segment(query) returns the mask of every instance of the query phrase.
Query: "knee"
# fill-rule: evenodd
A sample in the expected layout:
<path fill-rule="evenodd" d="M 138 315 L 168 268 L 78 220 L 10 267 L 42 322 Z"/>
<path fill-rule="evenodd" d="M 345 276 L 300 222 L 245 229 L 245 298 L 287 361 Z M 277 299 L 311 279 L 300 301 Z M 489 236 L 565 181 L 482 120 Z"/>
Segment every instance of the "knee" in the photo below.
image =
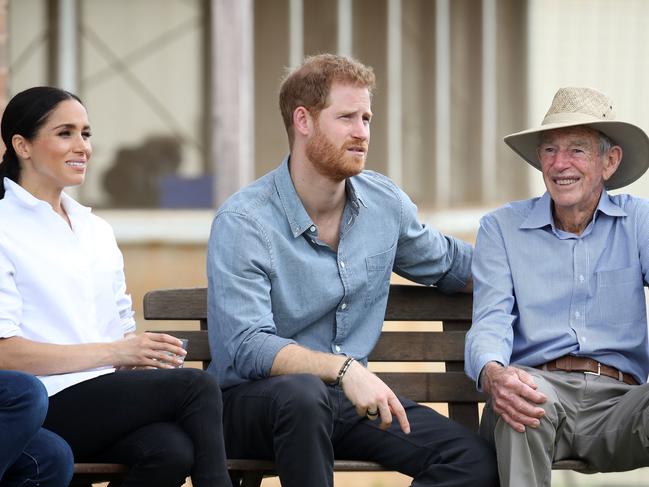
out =
<path fill-rule="evenodd" d="M 178 370 L 177 372 L 184 375 L 184 380 L 186 381 L 188 389 L 185 396 L 189 398 L 198 398 L 203 405 L 211 412 L 222 410 L 222 403 L 221 390 L 215 377 L 205 371 L 198 369 L 192 369 L 188 368 Z"/>
<path fill-rule="evenodd" d="M 34 434 L 39 429 L 43 422 L 47 413 L 48 401 L 47 391 L 42 383 L 35 376 L 17 372 L 12 372 L 6 380 L 5 385 L 8 397 L 2 398 L 2 409 L 15 411 L 16 417 L 16 421 L 24 424 L 25 428 L 33 430 Z"/>
<path fill-rule="evenodd" d="M 276 382 L 279 411 L 294 419 L 305 426 L 310 423 L 319 424 L 332 418 L 332 413 L 328 396 L 327 387 L 320 378 L 310 374 L 295 374 L 278 377 Z"/>
<path fill-rule="evenodd" d="M 306 413 L 313 412 L 321 408 L 324 404 L 328 403 L 328 396 L 326 387 L 320 378 L 310 374 L 292 374 L 277 377 L 275 385 L 278 393 L 277 397 L 281 400 L 283 406 Z"/>

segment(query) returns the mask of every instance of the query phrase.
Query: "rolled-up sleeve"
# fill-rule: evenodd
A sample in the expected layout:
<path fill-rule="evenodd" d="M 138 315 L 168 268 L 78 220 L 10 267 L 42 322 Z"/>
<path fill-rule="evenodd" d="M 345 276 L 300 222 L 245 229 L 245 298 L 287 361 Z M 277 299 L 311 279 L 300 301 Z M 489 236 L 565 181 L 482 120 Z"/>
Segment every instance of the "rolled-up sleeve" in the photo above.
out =
<path fill-rule="evenodd" d="M 6 255 L 0 240 L 0 338 L 8 338 L 13 336 L 20 335 L 20 324 L 22 321 L 22 313 L 23 305 L 21 296 L 17 288 L 15 280 L 15 270 L 13 264 Z"/>
<path fill-rule="evenodd" d="M 217 375 L 223 388 L 240 382 L 268 377 L 274 360 L 279 350 L 295 341 L 278 336 L 272 310 L 271 293 L 271 279 L 273 272 L 273 257 L 271 245 L 262 225 L 251 217 L 227 210 L 218 214 L 213 223 L 208 248 L 207 266 L 208 282 L 208 311 L 210 348 L 215 355 Z"/>
<path fill-rule="evenodd" d="M 471 265 L 473 249 L 469 244 L 453 237 L 444 235 L 435 229 L 420 222 L 417 215 L 417 208 L 407 195 L 397 187 L 398 194 L 401 199 L 401 227 L 394 270 L 398 274 L 413 281 L 428 285 L 434 285 L 447 294 L 464 289 L 471 275 Z"/>
<path fill-rule="evenodd" d="M 479 377 L 483 367 L 490 361 L 496 361 L 509 366 L 513 343 L 513 325 L 516 318 L 514 311 L 515 301 L 512 278 L 502 234 L 497 221 L 493 216 L 487 215 L 482 219 L 478 233 L 472 267 L 474 283 L 473 324 L 467 335 L 465 343 L 465 371 L 478 385 Z"/>
<path fill-rule="evenodd" d="M 136 328 L 136 322 L 135 322 L 131 296 L 127 292 L 126 280 L 125 278 L 123 256 L 114 239 L 114 235 L 112 235 L 113 239 L 113 244 L 114 276 L 113 287 L 116 305 L 119 315 L 123 334 L 135 332 Z"/>

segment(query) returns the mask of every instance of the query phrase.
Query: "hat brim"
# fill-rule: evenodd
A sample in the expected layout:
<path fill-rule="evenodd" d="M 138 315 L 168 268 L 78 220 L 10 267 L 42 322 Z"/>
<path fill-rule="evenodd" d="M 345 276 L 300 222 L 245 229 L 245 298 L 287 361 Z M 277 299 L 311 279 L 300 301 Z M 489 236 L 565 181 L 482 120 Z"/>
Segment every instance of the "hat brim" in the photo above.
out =
<path fill-rule="evenodd" d="M 605 183 L 605 187 L 610 190 L 623 187 L 639 179 L 649 168 L 649 138 L 643 130 L 635 125 L 620 121 L 594 121 L 585 123 L 551 123 L 543 125 L 539 128 L 535 128 L 509 135 L 504 138 L 505 143 L 515 152 L 536 169 L 541 170 L 541 166 L 537 154 L 540 134 L 550 130 L 578 126 L 590 127 L 603 133 L 612 139 L 614 143 L 622 148 L 623 154 L 622 161 L 614 174 Z"/>

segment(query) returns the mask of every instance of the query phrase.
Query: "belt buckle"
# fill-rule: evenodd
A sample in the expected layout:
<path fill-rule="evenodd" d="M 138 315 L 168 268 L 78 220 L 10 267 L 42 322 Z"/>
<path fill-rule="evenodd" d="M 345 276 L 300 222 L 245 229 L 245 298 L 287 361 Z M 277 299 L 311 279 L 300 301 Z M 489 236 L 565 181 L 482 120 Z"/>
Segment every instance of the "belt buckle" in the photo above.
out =
<path fill-rule="evenodd" d="M 599 362 L 597 362 L 597 372 L 585 371 L 582 373 L 596 376 L 601 376 L 601 363 Z"/>

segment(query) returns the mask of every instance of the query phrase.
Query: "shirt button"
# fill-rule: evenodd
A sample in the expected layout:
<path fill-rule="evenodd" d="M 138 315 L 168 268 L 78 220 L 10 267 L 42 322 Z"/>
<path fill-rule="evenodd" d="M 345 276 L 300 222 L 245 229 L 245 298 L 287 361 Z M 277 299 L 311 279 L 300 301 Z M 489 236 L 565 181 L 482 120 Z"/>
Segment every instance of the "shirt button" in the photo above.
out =
<path fill-rule="evenodd" d="M 338 352 L 342 351 L 341 350 L 341 347 L 338 345 L 335 346 L 335 351 Z"/>
<path fill-rule="evenodd" d="M 579 275 L 579 281 L 583 283 L 585 279 L 583 275 Z"/>
<path fill-rule="evenodd" d="M 587 339 L 584 335 L 582 338 L 583 343 L 584 342 L 588 341 L 587 340 Z"/>
<path fill-rule="evenodd" d="M 347 304 L 346 303 L 342 303 L 341 308 L 343 310 L 345 310 L 347 308 Z"/>
<path fill-rule="evenodd" d="M 340 261 L 340 266 L 343 268 L 345 268 L 345 265 L 344 261 Z"/>
<path fill-rule="evenodd" d="M 311 226 L 309 229 L 312 233 L 316 231 L 316 227 L 315 226 Z"/>
<path fill-rule="evenodd" d="M 575 313 L 575 317 L 578 318 L 581 316 L 579 311 L 576 311 Z"/>

